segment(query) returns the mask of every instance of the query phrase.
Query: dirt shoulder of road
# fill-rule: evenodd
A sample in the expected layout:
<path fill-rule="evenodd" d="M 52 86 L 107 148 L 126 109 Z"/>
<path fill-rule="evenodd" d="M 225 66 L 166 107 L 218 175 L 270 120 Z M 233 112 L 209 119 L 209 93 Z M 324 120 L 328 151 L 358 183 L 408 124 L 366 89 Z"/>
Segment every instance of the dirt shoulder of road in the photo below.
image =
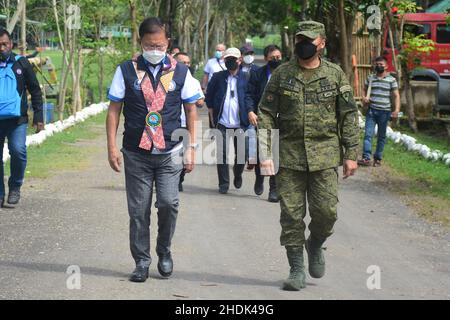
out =
<path fill-rule="evenodd" d="M 359 167 L 359 170 L 365 170 L 371 178 L 373 183 L 389 191 L 398 196 L 401 201 L 409 207 L 420 217 L 426 221 L 441 226 L 450 231 L 450 211 L 449 200 L 433 195 L 428 192 L 429 186 L 422 182 L 417 182 L 410 178 L 398 173 L 387 164 L 385 162 L 382 167 Z"/>

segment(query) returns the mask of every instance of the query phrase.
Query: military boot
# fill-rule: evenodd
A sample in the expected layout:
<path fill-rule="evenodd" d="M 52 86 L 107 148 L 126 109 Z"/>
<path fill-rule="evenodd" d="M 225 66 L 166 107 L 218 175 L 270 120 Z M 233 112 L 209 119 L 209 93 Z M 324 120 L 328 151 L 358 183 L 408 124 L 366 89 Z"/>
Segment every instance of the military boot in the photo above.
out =
<path fill-rule="evenodd" d="M 314 278 L 320 278 L 324 276 L 325 272 L 325 260 L 322 245 L 324 241 L 315 238 L 311 236 L 306 240 L 305 246 L 308 256 L 309 274 Z"/>
<path fill-rule="evenodd" d="M 305 277 L 306 277 L 305 273 L 303 251 L 303 246 L 297 247 L 287 246 L 286 248 L 288 260 L 290 266 L 290 270 L 289 277 L 283 283 L 282 289 L 288 291 L 298 291 L 302 288 L 306 287 Z"/>

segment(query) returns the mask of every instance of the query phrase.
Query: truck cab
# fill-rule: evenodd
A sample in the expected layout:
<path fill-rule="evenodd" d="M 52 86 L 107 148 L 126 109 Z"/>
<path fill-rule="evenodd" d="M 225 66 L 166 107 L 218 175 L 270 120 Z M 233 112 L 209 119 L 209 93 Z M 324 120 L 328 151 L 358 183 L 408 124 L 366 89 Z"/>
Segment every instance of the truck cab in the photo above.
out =
<path fill-rule="evenodd" d="M 404 31 L 412 33 L 416 35 L 424 34 L 427 39 L 431 39 L 435 44 L 435 50 L 429 54 L 422 57 L 420 68 L 416 68 L 412 74 L 412 80 L 425 81 L 437 81 L 436 103 L 435 110 L 437 114 L 446 113 L 450 113 L 450 24 L 447 20 L 449 15 L 441 13 L 415 13 L 405 15 L 405 20 Z M 384 49 L 383 54 L 388 59 L 388 70 L 395 73 L 395 68 L 392 59 L 393 55 L 393 51 L 398 53 L 399 45 L 392 46 L 390 39 L 388 28 L 385 28 L 383 40 Z"/>

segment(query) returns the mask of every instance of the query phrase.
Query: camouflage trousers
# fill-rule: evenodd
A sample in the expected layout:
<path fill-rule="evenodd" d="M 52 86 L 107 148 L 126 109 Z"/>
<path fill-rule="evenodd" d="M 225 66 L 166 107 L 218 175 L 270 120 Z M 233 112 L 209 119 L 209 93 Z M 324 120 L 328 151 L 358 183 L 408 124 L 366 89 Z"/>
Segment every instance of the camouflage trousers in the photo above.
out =
<path fill-rule="evenodd" d="M 281 199 L 280 203 L 281 211 L 280 222 L 282 229 L 280 240 L 282 246 L 300 246 L 304 244 L 305 240 L 305 233 L 306 225 L 304 221 L 306 214 L 306 208 L 307 202 L 311 221 L 308 227 L 311 233 L 315 238 L 324 240 L 333 234 L 333 227 L 337 219 L 337 208 L 338 198 L 337 194 L 338 176 L 337 168 L 333 168 L 314 172 L 304 171 L 300 171 L 284 168 L 280 168 L 276 178 L 276 182 Z"/>

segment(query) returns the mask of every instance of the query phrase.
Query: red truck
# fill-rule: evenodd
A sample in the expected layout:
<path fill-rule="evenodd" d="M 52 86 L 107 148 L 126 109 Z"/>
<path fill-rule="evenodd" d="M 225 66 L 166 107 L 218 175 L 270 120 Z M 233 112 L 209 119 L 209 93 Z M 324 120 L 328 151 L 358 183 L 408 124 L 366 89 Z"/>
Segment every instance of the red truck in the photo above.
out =
<path fill-rule="evenodd" d="M 421 67 L 413 70 L 413 80 L 427 81 L 438 81 L 436 98 L 437 103 L 435 112 L 444 113 L 450 113 L 450 28 L 449 15 L 442 13 L 415 13 L 405 15 L 405 24 L 404 29 L 409 32 L 418 35 L 423 34 L 429 39 L 433 40 L 435 44 L 435 50 L 428 55 L 423 57 L 421 63 Z M 388 28 L 385 28 L 384 37 L 384 50 L 383 55 L 387 58 L 389 71 L 395 71 L 392 61 L 392 47 L 389 38 Z"/>

